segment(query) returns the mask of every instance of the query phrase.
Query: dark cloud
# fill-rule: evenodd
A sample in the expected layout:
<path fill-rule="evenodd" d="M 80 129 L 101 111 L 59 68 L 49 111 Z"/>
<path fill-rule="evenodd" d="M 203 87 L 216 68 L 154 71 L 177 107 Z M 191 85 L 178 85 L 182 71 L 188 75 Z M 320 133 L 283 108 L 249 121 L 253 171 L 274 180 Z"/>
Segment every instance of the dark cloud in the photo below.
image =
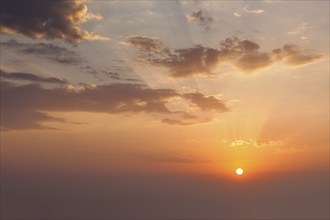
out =
<path fill-rule="evenodd" d="M 66 80 L 52 77 L 48 78 L 41 77 L 30 73 L 16 72 L 9 73 L 4 71 L 0 69 L 0 78 L 8 80 L 21 81 L 27 81 L 41 83 L 63 84 L 67 84 L 68 83 Z"/>
<path fill-rule="evenodd" d="M 103 82 L 107 80 L 107 79 L 111 79 L 113 81 L 141 83 L 144 83 L 139 79 L 134 78 L 127 76 L 128 71 L 129 72 L 132 72 L 129 69 L 125 70 L 124 69 L 112 66 L 111 68 L 98 70 L 95 68 L 89 65 L 85 66 L 83 66 L 79 68 L 87 73 L 98 79 L 98 80 Z"/>
<path fill-rule="evenodd" d="M 188 112 L 171 110 L 168 104 L 174 99 L 179 99 L 189 105 L 194 105 L 199 112 L 214 111 L 221 113 L 229 110 L 222 101 L 212 97 L 205 97 L 201 94 L 197 93 L 186 93 L 182 94 L 170 89 L 152 89 L 144 86 L 131 84 L 118 84 L 94 86 L 88 86 L 86 85 L 78 90 L 68 87 L 44 88 L 37 84 L 17 85 L 1 80 L 1 90 L 2 97 L 1 102 L 2 118 L 6 118 L 1 125 L 3 130 L 34 128 L 44 128 L 41 122 L 53 121 L 58 119 L 48 116 L 47 112 L 71 112 L 75 111 L 88 112 L 99 112 L 112 114 L 129 113 L 144 113 L 162 115 L 166 115 L 167 118 L 172 118 L 183 121 L 187 121 L 191 124 L 195 124 L 204 119 L 197 116 L 190 116 L 193 120 L 189 120 Z M 17 121 L 17 114 L 25 119 Z M 18 122 L 22 121 L 22 125 Z"/>
<path fill-rule="evenodd" d="M 214 22 L 214 18 L 213 17 L 208 15 L 204 12 L 202 10 L 198 10 L 200 11 L 192 12 L 192 13 L 187 15 L 186 18 L 187 16 L 188 21 L 197 21 L 201 27 L 202 27 L 206 30 L 208 30 L 212 27 L 209 26 Z"/>
<path fill-rule="evenodd" d="M 113 71 L 104 70 L 100 70 L 90 65 L 88 61 L 83 58 L 76 52 L 63 47 L 48 43 L 23 43 L 12 39 L 5 42 L 1 42 L 1 48 L 5 50 L 11 50 L 16 52 L 20 54 L 28 55 L 28 56 L 32 55 L 37 57 L 43 59 L 61 64 L 77 66 L 82 70 L 100 81 L 104 81 L 107 79 L 109 79 L 130 82 L 139 82 L 140 80 L 125 76 L 126 71 L 119 69 L 116 70 L 117 72 Z M 112 67 L 111 67 L 111 69 L 117 69 Z"/>
<path fill-rule="evenodd" d="M 124 43 L 128 44 L 135 47 L 139 48 L 144 51 L 149 52 L 163 52 L 164 48 L 163 44 L 160 39 L 156 38 L 151 38 L 143 36 L 133 35 L 131 36 L 126 36 L 126 39 Z"/>
<path fill-rule="evenodd" d="M 292 66 L 296 66 L 314 63 L 316 61 L 320 60 L 323 56 L 319 54 L 316 55 L 310 52 L 299 46 L 292 44 L 288 44 L 284 45 L 282 49 L 275 49 L 271 52 L 260 52 L 259 50 L 260 46 L 254 42 L 247 40 L 242 40 L 236 37 L 230 37 L 221 42 L 219 51 L 220 55 L 220 59 L 227 60 L 231 62 L 237 67 L 246 72 L 252 72 L 259 69 L 264 68 L 283 60 L 287 64 Z"/>
<path fill-rule="evenodd" d="M 50 130 L 56 129 L 50 126 L 42 125 L 43 122 L 62 122 L 62 123 L 66 122 L 64 119 L 53 117 L 43 112 L 32 110 L 24 110 L 8 109 L 8 111 L 1 112 L 2 124 L 1 130 L 5 130 L 3 131 L 14 129 L 22 129 L 20 130 L 29 129 L 52 129 Z"/>
<path fill-rule="evenodd" d="M 218 50 L 210 48 L 206 48 L 199 45 L 192 48 L 174 50 L 173 52 L 162 44 L 159 39 L 155 40 L 154 38 L 150 38 L 143 36 L 134 36 L 134 39 L 139 39 L 138 43 L 131 43 L 133 37 L 128 36 L 125 41 L 126 43 L 139 49 L 142 54 L 139 54 L 139 58 L 141 58 L 141 61 L 154 65 L 163 66 L 167 67 L 170 71 L 173 77 L 186 77 L 192 75 L 198 75 L 202 74 L 208 75 L 212 75 L 211 70 L 218 62 Z M 143 38 L 143 41 L 139 40 Z"/>
<path fill-rule="evenodd" d="M 170 72 L 173 77 L 186 77 L 190 75 L 204 75 L 211 76 L 213 75 L 212 71 L 218 63 L 218 52 L 216 49 L 208 48 L 203 47 L 199 45 L 193 48 L 181 49 L 176 50 L 172 53 L 166 58 L 149 58 L 147 61 L 154 65 L 164 66 L 169 68 Z"/>
<path fill-rule="evenodd" d="M 259 51 L 260 46 L 254 42 L 247 40 L 243 40 L 236 37 L 230 37 L 220 42 L 219 55 L 221 62 L 227 62 L 231 63 L 238 68 L 247 73 L 250 73 L 265 67 L 272 65 L 273 63 L 272 59 L 268 53 L 262 52 Z"/>
<path fill-rule="evenodd" d="M 183 126 L 192 125 L 192 123 L 180 120 L 181 119 L 176 119 L 166 118 L 161 121 L 163 122 L 170 125 L 176 125 Z"/>
<path fill-rule="evenodd" d="M 246 73 L 251 73 L 270 66 L 281 61 L 289 65 L 296 66 L 308 64 L 315 62 L 321 59 L 323 56 L 319 54 L 313 54 L 298 46 L 290 44 L 284 45 L 282 49 L 275 49 L 271 52 L 263 52 L 259 51 L 260 46 L 256 43 L 250 40 L 240 39 L 236 37 L 230 37 L 220 42 L 220 48 L 210 48 L 199 45 L 189 48 L 177 49 L 173 51 L 158 42 L 157 45 L 157 53 L 150 50 L 150 46 L 143 44 L 129 44 L 138 48 L 143 55 L 139 54 L 140 62 L 142 62 L 153 65 L 167 67 L 170 73 L 174 77 L 186 77 L 194 75 L 200 75 L 209 77 L 214 75 L 217 68 L 220 64 L 229 63 Z M 143 37 L 147 43 L 147 37 Z"/>
<path fill-rule="evenodd" d="M 171 118 L 165 118 L 161 121 L 164 123 L 174 126 L 187 126 L 197 124 L 203 123 L 207 123 L 211 121 L 212 121 L 212 119 L 206 118 L 197 118 L 193 120 L 187 120 Z"/>
<path fill-rule="evenodd" d="M 245 55 L 238 59 L 235 65 L 242 70 L 249 73 L 266 67 L 272 65 L 273 63 L 270 57 L 267 53 L 255 53 L 253 54 Z"/>
<path fill-rule="evenodd" d="M 105 75 L 109 78 L 113 80 L 121 81 L 132 82 L 141 82 L 141 80 L 133 78 L 129 78 L 124 76 L 123 75 L 116 72 L 103 70 L 103 71 L 100 72 Z"/>
<path fill-rule="evenodd" d="M 0 23 L 0 29 L 2 33 L 17 34 L 25 35 L 25 36 L 36 39 L 42 38 L 49 39 L 59 39 L 74 43 L 86 40 L 107 39 L 105 38 L 89 32 L 78 27 L 81 24 L 91 19 L 101 19 L 101 15 L 88 13 L 87 6 L 80 0 L 72 0 L 68 1 L 64 0 L 44 1 L 36 0 L 1 0 Z"/>
<path fill-rule="evenodd" d="M 10 49 L 16 51 L 21 54 L 29 55 L 33 55 L 38 57 L 42 59 L 45 59 L 62 64 L 74 65 L 78 65 L 83 63 L 84 61 L 80 56 L 79 54 L 64 47 L 62 47 L 55 45 L 47 43 L 22 43 L 15 40 L 10 40 L 5 42 L 1 42 L 1 44 L 2 48 L 6 49 Z"/>
<path fill-rule="evenodd" d="M 173 116 L 170 118 L 165 118 L 161 121 L 164 123 L 171 125 L 181 126 L 185 126 L 203 123 L 207 123 L 212 121 L 212 118 L 208 116 L 208 117 L 203 116 L 199 115 L 192 114 L 188 112 L 178 112 L 178 113 L 177 117 Z M 225 111 L 226 110 L 222 109 L 218 111 L 221 112 Z M 186 96 L 189 96 L 191 94 L 186 94 Z M 191 103 L 192 106 L 195 104 Z M 201 108 L 199 107 L 198 107 L 199 109 Z M 195 106 L 196 108 L 196 105 Z"/>
<path fill-rule="evenodd" d="M 209 96 L 207 97 L 203 95 L 200 93 L 188 93 L 183 96 L 192 102 L 192 103 L 202 110 L 206 111 L 210 111 L 212 110 L 220 112 L 224 112 L 228 111 L 228 109 L 225 104 L 213 96 Z"/>

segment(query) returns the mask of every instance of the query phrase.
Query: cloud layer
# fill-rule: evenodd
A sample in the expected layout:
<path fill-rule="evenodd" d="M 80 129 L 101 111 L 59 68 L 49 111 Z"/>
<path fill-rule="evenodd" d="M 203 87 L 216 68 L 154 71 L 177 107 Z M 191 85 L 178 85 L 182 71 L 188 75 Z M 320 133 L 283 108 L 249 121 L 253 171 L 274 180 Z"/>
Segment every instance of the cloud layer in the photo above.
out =
<path fill-rule="evenodd" d="M 89 32 L 78 27 L 81 24 L 91 19 L 101 19 L 101 15 L 88 13 L 87 7 L 82 0 L 58 1 L 40 1 L 26 0 L 22 1 L 16 0 L 1 0 L 0 23 L 0 29 L 2 33 L 17 34 L 25 35 L 25 36 L 36 39 L 42 38 L 49 39 L 59 39 L 74 43 L 87 40 L 107 39 L 105 38 Z"/>
<path fill-rule="evenodd" d="M 165 118 L 164 122 L 170 124 L 185 125 L 206 122 L 200 113 L 208 112 L 219 113 L 228 111 L 228 108 L 224 102 L 212 96 L 205 96 L 200 93 L 179 93 L 173 90 L 167 89 L 152 89 L 140 85 L 128 84 L 117 84 L 94 86 L 90 86 L 86 85 L 78 90 L 71 87 L 65 86 L 49 88 L 45 88 L 38 84 L 16 84 L 5 80 L 1 80 L 1 92 L 2 96 L 1 103 L 2 110 L 1 115 L 3 120 L 1 124 L 3 130 L 22 129 L 36 129 L 49 128 L 41 123 L 51 121 L 63 121 L 65 120 L 49 116 L 46 112 L 71 112 L 75 111 L 88 112 L 94 112 L 114 114 L 129 113 L 144 113 L 158 115 Z M 2 72 L 1 76 L 6 79 L 28 79 L 35 82 L 43 82 L 56 81 L 52 78 L 43 78 L 30 74 L 23 74 Z M 173 109 L 168 105 L 174 100 L 179 101 L 194 108 L 195 112 L 191 113 L 184 109 Z"/>
<path fill-rule="evenodd" d="M 201 45 L 197 45 L 193 47 L 189 48 L 176 49 L 173 51 L 169 48 L 162 46 L 163 44 L 157 40 L 143 36 L 134 36 L 133 38 L 144 40 L 134 44 L 132 42 L 131 44 L 132 36 L 128 36 L 127 39 L 128 44 L 139 49 L 141 55 L 138 57 L 142 58 L 141 62 L 157 66 L 162 66 L 168 68 L 172 77 L 186 77 L 194 75 L 213 76 L 220 64 L 229 63 L 246 73 L 252 73 L 256 71 L 270 66 L 276 63 L 281 62 L 293 66 L 298 66 L 313 63 L 321 59 L 323 56 L 319 54 L 314 54 L 296 45 L 291 44 L 287 44 L 282 47 L 269 52 L 263 52 L 259 51 L 260 46 L 256 43 L 252 41 L 235 37 L 226 38 L 226 39 L 220 42 L 220 48 L 215 48 L 205 47 Z"/>

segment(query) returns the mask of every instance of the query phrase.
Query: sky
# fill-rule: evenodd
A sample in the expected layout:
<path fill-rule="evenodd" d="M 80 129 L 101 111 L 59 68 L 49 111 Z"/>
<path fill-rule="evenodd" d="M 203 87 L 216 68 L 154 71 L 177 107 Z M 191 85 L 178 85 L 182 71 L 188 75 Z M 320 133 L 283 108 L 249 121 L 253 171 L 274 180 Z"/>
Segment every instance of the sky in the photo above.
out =
<path fill-rule="evenodd" d="M 280 0 L 248 1 L 114 1 L 51 0 L 37 1 L 1 0 L 0 20 L 1 138 L 1 219 L 273 219 L 329 219 L 329 1 L 284 1 Z M 235 175 L 236 168 L 244 169 L 243 175 Z"/>

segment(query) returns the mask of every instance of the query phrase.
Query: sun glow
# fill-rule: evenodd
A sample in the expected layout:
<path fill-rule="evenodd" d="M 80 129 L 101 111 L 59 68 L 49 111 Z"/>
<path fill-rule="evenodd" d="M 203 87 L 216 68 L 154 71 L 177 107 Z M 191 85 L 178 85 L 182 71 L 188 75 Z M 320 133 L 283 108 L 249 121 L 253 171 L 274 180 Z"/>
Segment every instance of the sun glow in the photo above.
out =
<path fill-rule="evenodd" d="M 237 168 L 236 171 L 237 176 L 238 175 L 242 175 L 244 172 L 242 168 Z"/>

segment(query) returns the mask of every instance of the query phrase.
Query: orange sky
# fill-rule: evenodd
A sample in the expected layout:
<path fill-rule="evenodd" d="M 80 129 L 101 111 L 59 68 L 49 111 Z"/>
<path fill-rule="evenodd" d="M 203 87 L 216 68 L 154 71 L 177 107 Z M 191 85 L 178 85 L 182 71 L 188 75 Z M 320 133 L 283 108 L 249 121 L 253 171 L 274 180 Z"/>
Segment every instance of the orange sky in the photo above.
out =
<path fill-rule="evenodd" d="M 274 218 L 278 219 L 311 218 L 329 219 L 329 1 L 323 1 L 58 1 L 46 1 L 37 5 L 32 1 L 22 2 L 1 0 L 1 59 L 0 68 L 1 90 L 1 206 L 3 218 L 89 218 L 132 218 L 193 219 Z M 236 176 L 235 171 L 239 166 L 245 170 L 243 176 Z M 236 203 L 237 209 L 230 208 Z"/>

